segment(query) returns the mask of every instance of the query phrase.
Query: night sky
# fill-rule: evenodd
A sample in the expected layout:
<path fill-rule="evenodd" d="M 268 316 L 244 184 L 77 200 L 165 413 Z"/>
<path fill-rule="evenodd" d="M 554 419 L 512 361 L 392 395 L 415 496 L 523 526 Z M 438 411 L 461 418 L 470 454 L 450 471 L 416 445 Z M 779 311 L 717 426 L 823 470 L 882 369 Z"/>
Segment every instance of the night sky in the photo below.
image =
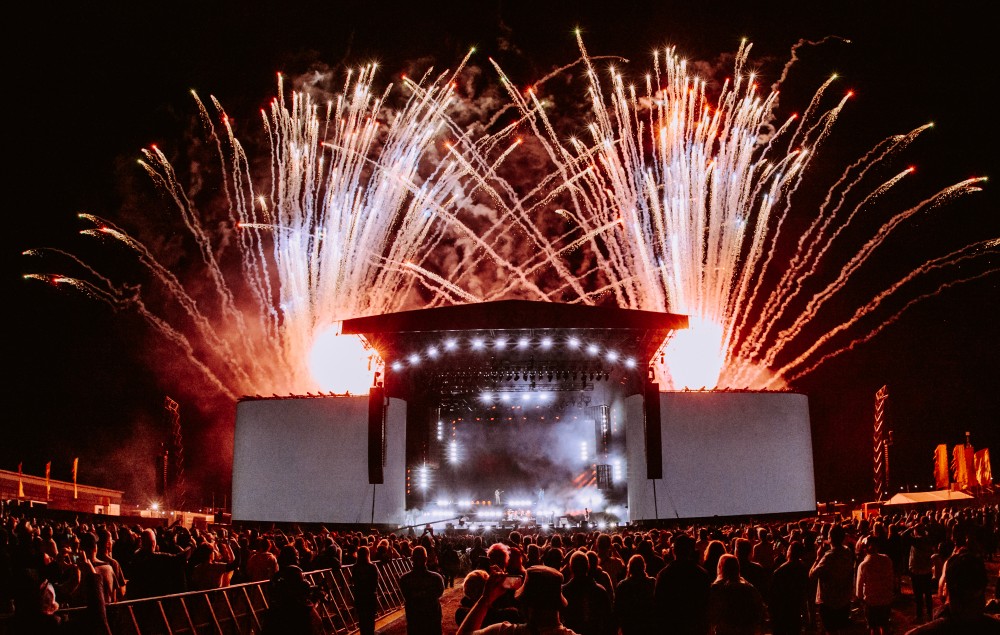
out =
<path fill-rule="evenodd" d="M 567 2 L 395 3 L 251 3 L 78 3 L 64 8 L 35 3 L 8 29 L 6 149 L 8 229 L 4 234 L 4 281 L 8 310 L 8 413 L 0 449 L 0 468 L 41 475 L 51 459 L 54 478 L 69 479 L 73 457 L 80 457 L 80 482 L 125 489 L 127 498 L 140 503 L 152 495 L 154 453 L 169 429 L 162 414 L 165 395 L 179 400 L 184 425 L 188 473 L 199 483 L 203 503 L 228 497 L 227 455 L 232 432 L 232 406 L 202 400 L 175 369 L 170 348 L 152 341 L 137 319 L 81 297 L 21 277 L 39 267 L 20 253 L 32 247 L 60 247 L 76 253 L 79 211 L 115 219 L 144 177 L 136 165 L 140 149 L 154 143 L 176 151 L 192 140 L 194 106 L 189 91 L 217 96 L 241 129 L 259 131 L 258 111 L 274 95 L 277 71 L 293 76 L 321 63 L 335 69 L 379 60 L 384 86 L 417 59 L 441 69 L 457 64 L 472 45 L 482 66 L 490 55 L 522 86 L 577 58 L 573 29 L 581 27 L 590 54 L 628 57 L 627 71 L 639 77 L 650 67 L 650 50 L 669 42 L 688 58 L 710 62 L 736 50 L 743 36 L 755 43 L 751 59 L 762 60 L 768 87 L 796 42 L 834 36 L 851 41 L 825 45 L 823 61 L 808 68 L 803 84 L 818 86 L 831 71 L 844 77 L 838 88 L 857 91 L 833 132 L 841 144 L 828 157 L 845 165 L 878 140 L 934 120 L 935 126 L 907 151 L 906 160 L 917 167 L 916 188 L 938 189 L 972 176 L 997 174 L 995 21 L 972 2 L 747 3 L 728 8 L 722 3 L 658 2 L 656 9 L 638 8 L 649 3 Z M 890 458 L 893 487 L 930 487 L 934 445 L 962 443 L 969 431 L 973 446 L 1000 452 L 1000 273 L 920 302 L 870 342 L 836 358 L 794 386 L 810 397 L 818 499 L 871 499 L 871 439 L 875 391 L 888 385 L 887 426 L 895 432 Z M 915 220 L 893 249 L 939 256 L 957 245 L 1000 236 L 996 183 Z M 892 270 L 891 252 L 878 264 Z"/>

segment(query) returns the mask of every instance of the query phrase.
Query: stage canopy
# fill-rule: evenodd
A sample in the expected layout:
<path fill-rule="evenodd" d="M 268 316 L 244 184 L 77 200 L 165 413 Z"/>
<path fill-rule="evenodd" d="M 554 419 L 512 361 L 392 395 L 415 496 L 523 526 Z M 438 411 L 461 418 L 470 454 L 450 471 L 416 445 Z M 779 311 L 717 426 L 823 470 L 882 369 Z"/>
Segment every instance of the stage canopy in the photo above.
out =
<path fill-rule="evenodd" d="M 933 503 L 942 503 L 962 501 L 972 499 L 972 496 L 961 491 L 943 490 L 936 491 L 899 493 L 895 495 L 883 505 L 907 505 Z"/>

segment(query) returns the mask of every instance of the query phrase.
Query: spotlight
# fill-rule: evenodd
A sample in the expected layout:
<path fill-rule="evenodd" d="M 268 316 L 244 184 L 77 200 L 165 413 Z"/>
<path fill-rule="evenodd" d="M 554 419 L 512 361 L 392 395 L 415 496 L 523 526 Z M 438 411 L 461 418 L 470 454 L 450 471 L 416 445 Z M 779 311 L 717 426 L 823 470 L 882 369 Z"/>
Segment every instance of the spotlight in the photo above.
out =
<path fill-rule="evenodd" d="M 551 337 L 547 336 L 541 340 L 541 345 L 543 349 L 546 349 L 551 348 L 553 341 Z"/>

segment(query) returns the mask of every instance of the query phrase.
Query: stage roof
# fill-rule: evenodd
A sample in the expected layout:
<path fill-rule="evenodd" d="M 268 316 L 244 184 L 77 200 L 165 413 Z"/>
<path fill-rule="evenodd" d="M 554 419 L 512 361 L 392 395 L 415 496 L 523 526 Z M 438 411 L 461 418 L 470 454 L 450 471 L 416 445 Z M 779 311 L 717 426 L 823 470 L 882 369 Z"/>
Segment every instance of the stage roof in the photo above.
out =
<path fill-rule="evenodd" d="M 510 339 L 525 338 L 535 341 L 545 337 L 566 337 L 577 336 L 583 341 L 626 355 L 634 355 L 645 364 L 673 330 L 688 328 L 688 317 L 683 315 L 606 307 L 521 300 L 505 300 L 416 310 L 345 320 L 342 333 L 363 335 L 387 360 L 433 345 L 447 335 L 457 336 L 460 331 L 471 337 L 481 337 L 491 342 L 506 335 Z M 546 357 L 533 345 L 531 355 L 535 358 Z"/>

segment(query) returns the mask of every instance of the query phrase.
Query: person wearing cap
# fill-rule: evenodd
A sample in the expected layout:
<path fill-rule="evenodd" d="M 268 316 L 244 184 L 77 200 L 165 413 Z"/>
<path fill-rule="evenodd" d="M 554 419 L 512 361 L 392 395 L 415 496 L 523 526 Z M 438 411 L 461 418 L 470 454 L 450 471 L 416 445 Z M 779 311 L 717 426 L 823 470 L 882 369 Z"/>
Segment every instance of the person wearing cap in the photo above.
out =
<path fill-rule="evenodd" d="M 540 564 L 526 568 L 524 582 L 515 592 L 515 599 L 527 618 L 526 624 L 513 624 L 507 621 L 481 628 L 492 603 L 505 592 L 504 583 L 507 578 L 507 573 L 497 566 L 492 567 L 483 592 L 461 624 L 455 635 L 577 635 L 574 631 L 562 625 L 559 612 L 568 604 L 562 594 L 563 575 L 557 570 Z"/>

